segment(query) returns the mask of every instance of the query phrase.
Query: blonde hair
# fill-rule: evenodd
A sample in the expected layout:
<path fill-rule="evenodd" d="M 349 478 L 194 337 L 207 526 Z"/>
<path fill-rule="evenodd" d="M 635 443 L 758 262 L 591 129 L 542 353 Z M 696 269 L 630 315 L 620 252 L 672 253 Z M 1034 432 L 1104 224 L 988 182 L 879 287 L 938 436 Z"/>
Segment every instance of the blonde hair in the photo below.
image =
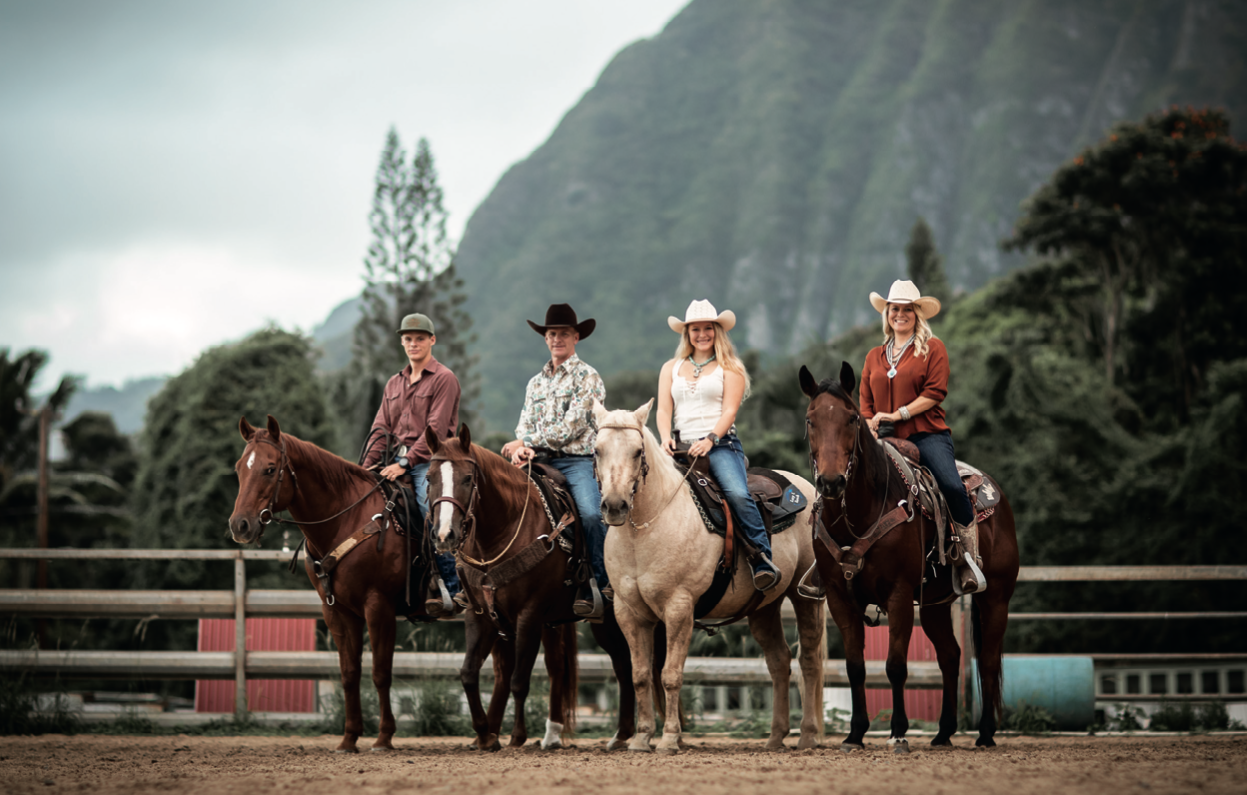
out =
<path fill-rule="evenodd" d="M 726 370 L 734 372 L 742 376 L 745 382 L 745 387 L 742 400 L 749 397 L 751 393 L 751 379 L 728 333 L 719 323 L 715 322 L 714 352 L 715 360 Z M 674 354 L 675 368 L 678 372 L 679 363 L 693 354 L 694 348 L 689 337 L 689 327 L 694 323 L 707 321 L 689 321 L 685 326 Z"/>
<path fill-rule="evenodd" d="M 929 350 L 928 341 L 934 337 L 932 330 L 917 304 L 912 304 L 916 320 L 913 344 L 916 354 L 927 357 Z M 885 345 L 894 339 L 895 333 L 888 321 L 888 306 L 886 303 L 881 313 L 883 330 L 885 336 L 883 341 Z"/>

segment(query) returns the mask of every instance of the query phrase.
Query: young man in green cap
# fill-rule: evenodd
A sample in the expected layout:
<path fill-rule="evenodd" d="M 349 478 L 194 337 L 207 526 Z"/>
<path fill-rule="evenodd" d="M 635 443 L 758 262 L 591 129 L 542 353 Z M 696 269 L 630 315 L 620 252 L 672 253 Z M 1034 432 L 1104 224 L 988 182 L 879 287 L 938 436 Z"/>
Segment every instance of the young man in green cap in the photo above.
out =
<path fill-rule="evenodd" d="M 421 527 L 428 512 L 427 481 L 430 453 L 424 438 L 426 428 L 431 428 L 440 439 L 453 436 L 457 428 L 461 389 L 456 376 L 433 357 L 432 350 L 436 342 L 435 326 L 427 316 L 418 313 L 405 316 L 397 332 L 408 361 L 407 367 L 389 379 L 373 424 L 369 447 L 362 464 L 367 468 L 382 464 L 386 448 L 384 431 L 393 435 L 397 456 L 380 470 L 380 474 L 391 481 L 410 476 L 421 514 Z M 437 555 L 438 570 L 449 594 L 456 596 L 460 589 L 453 555 Z M 453 606 L 448 608 L 444 599 L 431 596 L 426 602 L 426 611 L 433 617 L 446 617 L 459 611 Z M 456 606 L 461 610 L 462 606 L 456 599 Z"/>

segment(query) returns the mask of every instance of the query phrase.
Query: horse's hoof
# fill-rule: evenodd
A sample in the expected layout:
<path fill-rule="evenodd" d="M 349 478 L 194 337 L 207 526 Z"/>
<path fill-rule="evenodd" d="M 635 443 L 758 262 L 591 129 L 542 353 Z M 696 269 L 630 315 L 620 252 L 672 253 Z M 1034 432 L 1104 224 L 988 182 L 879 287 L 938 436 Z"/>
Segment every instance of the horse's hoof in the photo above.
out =
<path fill-rule="evenodd" d="M 335 754 L 355 754 L 359 753 L 358 748 L 350 748 L 346 749 L 342 748 L 333 749 Z"/>
<path fill-rule="evenodd" d="M 377 746 L 375 745 L 369 748 L 369 752 L 391 752 L 395 750 L 392 746 Z"/>
<path fill-rule="evenodd" d="M 560 740 L 556 740 L 548 744 L 543 740 L 540 744 L 540 749 L 547 751 L 554 751 L 563 750 L 564 746 Z"/>
<path fill-rule="evenodd" d="M 774 741 L 766 743 L 765 749 L 766 751 L 775 752 L 782 752 L 790 750 L 787 746 L 784 745 L 782 741 Z"/>
<path fill-rule="evenodd" d="M 679 751 L 678 747 L 674 745 L 670 746 L 659 746 L 656 750 L 657 754 L 668 756 L 675 756 Z"/>
<path fill-rule="evenodd" d="M 806 750 L 818 748 L 819 744 L 816 737 L 811 736 L 802 736 L 799 741 L 796 747 L 797 750 Z"/>
<path fill-rule="evenodd" d="M 841 744 L 840 750 L 847 753 L 854 751 L 864 751 L 864 744 L 845 742 Z"/>
<path fill-rule="evenodd" d="M 931 747 L 938 747 L 947 748 L 953 746 L 949 737 L 937 735 L 931 742 Z"/>
<path fill-rule="evenodd" d="M 628 738 L 620 738 L 617 736 L 611 738 L 606 745 L 606 752 L 611 752 L 626 747 Z"/>
<path fill-rule="evenodd" d="M 975 747 L 992 748 L 996 747 L 996 744 L 991 737 L 979 737 L 975 743 Z"/>
<path fill-rule="evenodd" d="M 891 738 L 888 744 L 892 747 L 892 752 L 896 754 L 908 754 L 910 751 L 908 743 L 905 738 Z"/>
<path fill-rule="evenodd" d="M 653 753 L 653 749 L 647 744 L 643 746 L 639 746 L 629 745 L 627 751 L 634 753 Z"/>

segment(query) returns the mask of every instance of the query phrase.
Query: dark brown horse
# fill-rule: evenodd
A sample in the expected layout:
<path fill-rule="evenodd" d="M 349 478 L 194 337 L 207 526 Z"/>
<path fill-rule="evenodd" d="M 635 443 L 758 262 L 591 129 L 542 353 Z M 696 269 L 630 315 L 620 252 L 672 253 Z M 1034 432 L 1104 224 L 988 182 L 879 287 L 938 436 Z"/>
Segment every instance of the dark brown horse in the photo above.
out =
<path fill-rule="evenodd" d="M 571 609 L 576 590 L 569 572 L 569 555 L 558 541 L 561 534 L 570 532 L 556 515 L 553 526 L 540 493 L 526 473 L 491 451 L 471 443 L 469 428 L 464 424 L 458 437 L 442 441 L 426 433 L 432 457 L 428 475 L 432 534 L 439 552 L 456 552 L 476 620 L 468 622 L 466 657 L 460 674 L 470 707 L 478 749 L 495 751 L 508 693 L 514 697 L 516 718 L 509 745 L 522 746 L 528 737 L 523 716 L 530 678 L 540 644 L 545 644 L 547 669 L 551 680 L 550 707 L 542 748 L 561 747 L 561 733 L 571 730 L 576 702 L 576 617 Z M 604 623 L 592 625 L 594 637 L 610 656 L 620 687 L 619 727 L 607 750 L 622 747 L 635 732 L 635 703 L 630 652 L 610 610 Z M 488 712 L 482 708 L 478 671 L 489 653 L 493 652 L 495 680 Z"/>
<path fill-rule="evenodd" d="M 844 362 L 838 382 L 831 379 L 818 383 L 804 366 L 800 372 L 801 389 L 810 399 L 806 420 L 815 484 L 821 503 L 814 545 L 819 573 L 827 587 L 829 608 L 843 638 L 853 706 L 849 734 L 841 748 L 846 751 L 860 748 L 870 721 L 865 707 L 864 610 L 869 603 L 880 606 L 888 615 L 889 639 L 886 672 L 894 693 L 890 743 L 898 751 L 908 750 L 904 689 L 907 677 L 906 657 L 914 621 L 914 602 L 919 599 L 922 628 L 934 644 L 944 683 L 939 730 L 931 745 L 947 746 L 957 727 L 956 704 L 960 651 L 951 620 L 952 578 L 945 567 L 935 568 L 928 556 L 935 543 L 936 525 L 910 502 L 913 497 L 891 459 L 871 433 L 852 396 L 856 381 L 852 367 Z M 976 745 L 990 747 L 1003 710 L 1001 661 L 1009 604 L 1018 576 L 1019 560 L 1013 513 L 1003 494 L 993 514 L 979 522 L 979 547 L 988 588 L 972 596 L 972 627 L 983 706 Z M 886 522 L 898 507 L 913 518 L 896 517 L 897 525 L 886 531 L 864 554 L 859 570 L 849 548 Z"/>
<path fill-rule="evenodd" d="M 391 750 L 396 724 L 389 700 L 397 615 L 423 615 L 423 583 L 413 580 L 411 587 L 417 607 L 406 607 L 407 567 L 406 539 L 387 529 L 378 550 L 378 533 L 382 520 L 372 521 L 384 512 L 386 501 L 376 474 L 281 431 L 277 421 L 270 414 L 266 429 L 255 429 L 243 417 L 238 425 L 246 446 L 235 467 L 239 480 L 239 491 L 229 525 L 233 540 L 243 545 L 259 541 L 267 524 L 281 511 L 288 510 L 307 540 L 307 573 L 322 600 L 322 614 L 338 650 L 346 713 L 344 735 L 337 752 L 354 752 L 363 730 L 360 695 L 364 627 L 368 629 L 373 655 L 372 678 L 380 699 L 380 730 L 371 750 Z M 312 562 L 332 555 L 341 558 L 329 565 L 330 577 L 325 581 L 314 573 Z M 353 538 L 357 543 L 344 550 Z"/>

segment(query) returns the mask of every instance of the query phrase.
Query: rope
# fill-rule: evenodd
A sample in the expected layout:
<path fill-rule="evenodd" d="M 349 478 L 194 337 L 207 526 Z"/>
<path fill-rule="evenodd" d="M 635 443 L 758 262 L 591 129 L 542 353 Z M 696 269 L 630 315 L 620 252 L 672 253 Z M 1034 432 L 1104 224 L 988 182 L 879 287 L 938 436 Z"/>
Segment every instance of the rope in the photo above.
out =
<path fill-rule="evenodd" d="M 459 554 L 463 560 L 477 567 L 486 567 L 495 563 L 504 557 L 516 541 L 522 528 L 532 491 L 535 487 L 531 481 L 531 457 L 526 463 L 525 471 L 529 481 L 525 501 L 521 515 L 512 538 L 503 550 L 495 557 L 488 561 L 479 561 L 460 549 Z M 473 521 L 473 529 L 475 529 L 475 521 Z"/>

